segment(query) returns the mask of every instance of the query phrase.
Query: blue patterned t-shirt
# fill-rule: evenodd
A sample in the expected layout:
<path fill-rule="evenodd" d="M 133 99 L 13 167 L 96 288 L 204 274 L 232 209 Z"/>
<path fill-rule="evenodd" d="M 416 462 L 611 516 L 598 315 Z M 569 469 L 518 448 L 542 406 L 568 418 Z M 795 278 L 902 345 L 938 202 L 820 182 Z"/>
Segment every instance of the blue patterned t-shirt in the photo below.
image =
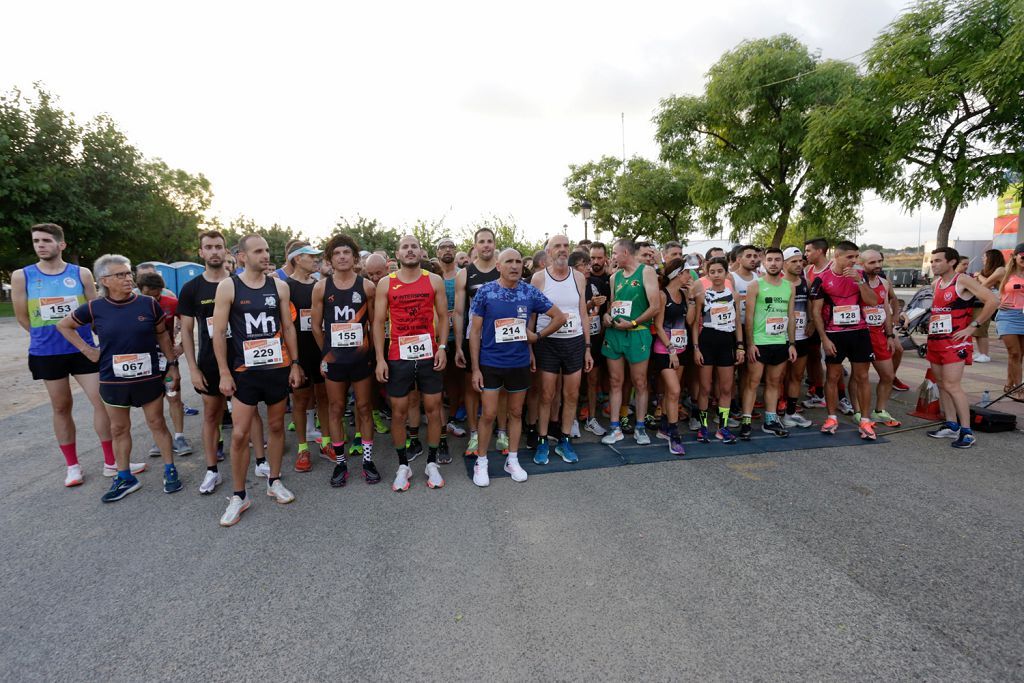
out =
<path fill-rule="evenodd" d="M 473 319 L 482 318 L 480 364 L 500 368 L 517 368 L 530 366 L 529 344 L 525 339 L 526 324 L 531 314 L 548 312 L 554 304 L 538 289 L 520 280 L 513 289 L 503 287 L 497 279 L 481 286 L 472 300 L 471 309 Z"/>

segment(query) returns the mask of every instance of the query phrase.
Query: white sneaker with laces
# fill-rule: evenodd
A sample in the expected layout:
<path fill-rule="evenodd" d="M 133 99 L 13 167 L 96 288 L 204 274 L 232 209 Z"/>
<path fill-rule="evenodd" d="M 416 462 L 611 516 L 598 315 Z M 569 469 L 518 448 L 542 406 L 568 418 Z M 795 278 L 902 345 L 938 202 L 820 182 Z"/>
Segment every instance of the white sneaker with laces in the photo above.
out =
<path fill-rule="evenodd" d="M 639 445 L 649 445 L 651 442 L 651 440 L 645 429 L 637 428 L 634 433 L 635 442 Z"/>
<path fill-rule="evenodd" d="M 64 487 L 74 487 L 82 484 L 84 480 L 84 476 L 80 464 L 76 464 L 67 467 L 66 477 L 64 481 Z"/>
<path fill-rule="evenodd" d="M 248 497 L 244 500 L 236 495 L 229 497 L 229 505 L 220 520 L 220 526 L 232 526 L 238 522 L 242 513 L 249 508 L 251 501 Z"/>
<path fill-rule="evenodd" d="M 199 493 L 205 495 L 212 494 L 215 490 L 222 482 L 222 477 L 219 472 L 215 472 L 207 470 L 205 474 L 204 479 L 199 488 Z"/>
<path fill-rule="evenodd" d="M 847 415 L 852 415 L 855 411 L 851 403 L 848 398 L 842 398 L 839 402 L 839 409 L 842 414 Z"/>
<path fill-rule="evenodd" d="M 601 443 L 607 445 L 611 445 L 618 442 L 623 440 L 624 436 L 620 428 L 615 428 L 609 433 L 601 439 Z"/>
<path fill-rule="evenodd" d="M 477 457 L 476 462 L 474 466 L 473 483 L 479 487 L 485 487 L 489 486 L 488 461 L 487 457 Z"/>
<path fill-rule="evenodd" d="M 573 420 L 573 422 L 570 431 L 570 438 L 580 438 L 581 436 L 578 420 Z"/>
<path fill-rule="evenodd" d="M 263 461 L 265 462 L 255 465 L 255 476 L 265 478 L 269 478 L 270 471 L 270 467 L 268 461 Z"/>
<path fill-rule="evenodd" d="M 606 430 L 602 427 L 596 418 L 592 417 L 585 423 L 585 429 L 590 432 L 598 436 L 603 436 L 606 434 Z"/>
<path fill-rule="evenodd" d="M 517 457 L 508 456 L 504 466 L 505 471 L 510 474 L 514 482 L 524 482 L 527 480 L 528 476 L 526 472 L 520 465 Z"/>
<path fill-rule="evenodd" d="M 425 475 L 427 478 L 427 484 L 429 488 L 434 489 L 443 487 L 445 483 L 437 463 L 431 462 L 425 466 Z"/>
<path fill-rule="evenodd" d="M 446 426 L 447 433 L 456 437 L 462 437 L 466 435 L 466 430 L 457 424 L 453 421 L 449 421 Z"/>
<path fill-rule="evenodd" d="M 133 475 L 145 471 L 147 467 L 147 463 L 130 463 L 130 471 Z M 118 471 L 116 465 L 112 466 L 104 464 L 103 476 L 108 477 L 113 477 L 117 475 Z"/>
<path fill-rule="evenodd" d="M 976 353 L 973 357 L 973 362 L 978 363 L 986 363 L 991 362 L 991 358 L 987 355 L 982 353 Z"/>
<path fill-rule="evenodd" d="M 273 485 L 268 487 L 267 492 L 267 496 L 274 498 L 277 503 L 282 504 L 287 504 L 293 502 L 296 497 L 285 487 L 280 479 L 277 479 Z"/>
<path fill-rule="evenodd" d="M 412 471 L 410 466 L 406 465 L 399 465 L 392 487 L 393 491 L 398 492 L 402 492 L 407 491 L 410 487 L 410 480 L 412 476 Z"/>
<path fill-rule="evenodd" d="M 700 420 L 696 417 L 690 417 L 688 426 L 691 432 L 695 432 L 699 430 L 701 426 Z"/>
<path fill-rule="evenodd" d="M 801 402 L 804 407 L 809 409 L 820 408 L 825 408 L 827 405 L 825 401 L 822 397 L 813 396 L 806 399 Z"/>
<path fill-rule="evenodd" d="M 792 415 L 783 415 L 782 422 L 785 427 L 793 427 L 806 428 L 812 426 L 812 421 L 796 413 Z"/>

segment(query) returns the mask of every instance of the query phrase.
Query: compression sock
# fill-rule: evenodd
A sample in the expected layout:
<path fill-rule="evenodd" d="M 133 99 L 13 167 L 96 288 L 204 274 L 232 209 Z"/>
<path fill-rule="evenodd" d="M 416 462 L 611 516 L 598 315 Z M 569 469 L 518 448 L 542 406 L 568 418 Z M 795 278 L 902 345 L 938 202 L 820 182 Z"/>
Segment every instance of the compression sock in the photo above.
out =
<path fill-rule="evenodd" d="M 437 455 L 438 445 L 428 445 L 428 455 L 427 460 L 428 464 L 437 462 Z"/>
<path fill-rule="evenodd" d="M 404 446 L 395 449 L 399 460 L 399 464 L 402 465 L 408 466 L 408 460 L 406 451 L 406 447 Z"/>
<path fill-rule="evenodd" d="M 709 423 L 709 410 L 704 410 L 698 409 L 698 418 L 702 427 L 707 428 Z"/>
<path fill-rule="evenodd" d="M 245 490 L 243 489 L 243 490 L 234 492 L 234 495 L 239 497 L 240 499 L 245 500 L 246 496 L 247 495 Z"/>
<path fill-rule="evenodd" d="M 67 466 L 73 466 L 78 464 L 77 449 L 76 442 L 71 442 L 73 443 L 59 445 L 60 450 L 65 458 Z M 114 461 L 112 457 L 110 461 Z"/>
<path fill-rule="evenodd" d="M 368 441 L 364 439 L 362 442 L 362 455 L 364 463 L 372 462 L 373 448 L 373 443 L 372 439 Z"/>
<path fill-rule="evenodd" d="M 730 407 L 721 407 L 720 405 L 719 409 L 720 421 L 720 428 L 728 428 L 728 423 L 730 411 Z"/>
<path fill-rule="evenodd" d="M 345 441 L 338 442 L 332 443 L 332 449 L 335 455 L 335 461 L 339 464 L 344 461 L 345 447 Z"/>
<path fill-rule="evenodd" d="M 106 441 L 100 441 L 105 465 L 111 467 L 115 467 L 115 460 L 112 442 L 110 439 Z"/>
<path fill-rule="evenodd" d="M 786 411 L 785 411 L 787 415 L 793 415 L 796 413 L 797 397 L 787 397 L 786 400 Z"/>
<path fill-rule="evenodd" d="M 743 414 L 741 418 L 741 424 L 750 425 L 752 421 L 752 414 Z M 723 421 L 723 425 L 727 420 L 727 416 Z"/>

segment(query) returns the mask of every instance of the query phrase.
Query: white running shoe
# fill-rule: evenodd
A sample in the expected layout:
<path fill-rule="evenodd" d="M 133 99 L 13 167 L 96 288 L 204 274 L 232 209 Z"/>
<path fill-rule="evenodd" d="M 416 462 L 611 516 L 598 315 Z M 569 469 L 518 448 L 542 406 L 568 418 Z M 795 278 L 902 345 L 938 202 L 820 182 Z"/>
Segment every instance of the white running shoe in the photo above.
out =
<path fill-rule="evenodd" d="M 578 420 L 574 419 L 570 431 L 570 438 L 580 438 L 581 436 Z"/>
<path fill-rule="evenodd" d="M 222 477 L 219 472 L 215 472 L 207 470 L 205 474 L 204 479 L 199 488 L 199 493 L 205 495 L 212 494 L 223 481 Z"/>
<path fill-rule="evenodd" d="M 585 423 L 585 430 L 590 432 L 598 436 L 603 436 L 606 434 L 606 430 L 602 427 L 596 418 L 592 417 Z"/>
<path fill-rule="evenodd" d="M 287 504 L 292 502 L 295 500 L 295 496 L 285 487 L 280 479 L 277 479 L 267 490 L 267 495 L 274 498 L 277 503 L 282 504 Z"/>
<path fill-rule="evenodd" d="M 220 520 L 220 526 L 232 526 L 238 522 L 242 513 L 249 508 L 251 501 L 248 497 L 244 500 L 236 495 L 229 497 L 229 505 Z"/>
<path fill-rule="evenodd" d="M 427 484 L 429 488 L 434 489 L 443 487 L 445 483 L 437 463 L 431 462 L 426 465 L 425 470 L 425 474 L 427 478 Z"/>
<path fill-rule="evenodd" d="M 146 470 L 148 464 L 144 463 L 130 463 L 130 470 L 131 474 L 138 474 Z M 112 466 L 104 464 L 103 476 L 108 477 L 113 477 L 117 475 L 118 471 L 116 465 Z"/>
<path fill-rule="evenodd" d="M 449 421 L 446 426 L 446 430 L 448 434 L 457 437 L 462 437 L 466 435 L 466 430 L 457 424 L 453 421 Z"/>
<path fill-rule="evenodd" d="M 399 465 L 394 481 L 392 485 L 392 490 L 396 492 L 402 492 L 407 491 L 410 487 L 410 480 L 412 476 L 412 471 L 410 466 L 406 465 Z"/>
<path fill-rule="evenodd" d="M 489 486 L 488 461 L 487 457 L 477 457 L 476 462 L 474 466 L 473 483 L 479 487 L 485 487 Z"/>
<path fill-rule="evenodd" d="M 651 442 L 650 436 L 647 433 L 646 429 L 638 427 L 635 431 L 634 436 L 635 440 L 638 445 L 649 445 Z"/>
<path fill-rule="evenodd" d="M 784 415 L 782 419 L 783 426 L 790 428 L 794 427 L 805 428 L 812 426 L 812 421 L 795 412 L 793 415 Z"/>
<path fill-rule="evenodd" d="M 839 409 L 842 414 L 847 415 L 852 415 L 855 411 L 851 403 L 848 398 L 842 398 L 839 402 Z"/>
<path fill-rule="evenodd" d="M 270 472 L 270 467 L 268 461 L 263 461 L 265 462 L 255 465 L 255 476 L 265 478 L 269 478 Z"/>
<path fill-rule="evenodd" d="M 806 399 L 801 402 L 804 407 L 809 409 L 822 408 L 827 407 L 826 401 L 823 397 L 813 396 Z"/>
<path fill-rule="evenodd" d="M 84 476 L 80 464 L 76 464 L 67 467 L 66 477 L 64 481 L 64 487 L 72 487 L 81 485 L 84 480 Z"/>
<path fill-rule="evenodd" d="M 615 428 L 609 433 L 601 439 L 601 443 L 607 445 L 611 445 L 618 442 L 623 440 L 624 436 L 620 428 Z"/>
<path fill-rule="evenodd" d="M 986 363 L 991 362 L 991 358 L 987 355 L 982 353 L 976 353 L 973 357 L 973 362 L 978 363 Z"/>
<path fill-rule="evenodd" d="M 699 430 L 701 426 L 700 420 L 696 417 L 690 417 L 688 426 L 691 432 L 695 432 Z"/>
<path fill-rule="evenodd" d="M 518 457 L 508 456 L 504 466 L 505 471 L 510 474 L 514 482 L 524 482 L 527 480 L 528 476 L 526 472 L 520 465 L 518 461 Z"/>

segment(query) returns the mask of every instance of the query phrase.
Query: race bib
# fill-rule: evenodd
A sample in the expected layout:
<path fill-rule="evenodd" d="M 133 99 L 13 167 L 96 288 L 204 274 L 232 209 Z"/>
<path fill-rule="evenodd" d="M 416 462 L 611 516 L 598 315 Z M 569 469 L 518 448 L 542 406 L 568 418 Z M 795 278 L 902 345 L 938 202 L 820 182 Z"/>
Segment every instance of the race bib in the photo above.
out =
<path fill-rule="evenodd" d="M 679 350 L 683 350 L 687 346 L 688 338 L 687 329 L 682 328 L 680 329 L 671 329 L 669 335 L 670 347 Z"/>
<path fill-rule="evenodd" d="M 331 347 L 360 347 L 363 343 L 363 326 L 359 323 L 332 323 L 330 331 L 330 343 Z"/>
<path fill-rule="evenodd" d="M 937 314 L 930 317 L 928 332 L 930 334 L 948 334 L 952 333 L 952 318 L 951 314 Z"/>
<path fill-rule="evenodd" d="M 527 320 L 519 318 L 505 318 L 495 320 L 494 325 L 496 343 L 524 342 L 527 341 L 526 326 Z"/>
<path fill-rule="evenodd" d="M 806 312 L 800 311 L 794 312 L 795 324 L 795 332 L 798 337 L 806 336 L 807 316 Z"/>
<path fill-rule="evenodd" d="M 78 303 L 77 298 L 73 296 L 68 296 L 64 297 L 52 297 L 40 298 L 39 302 L 40 318 L 45 321 L 59 321 L 68 315 L 77 307 Z"/>
<path fill-rule="evenodd" d="M 860 321 L 860 307 L 856 305 L 845 305 L 843 306 L 835 306 L 832 310 L 832 316 L 833 324 L 839 326 L 857 325 Z"/>
<path fill-rule="evenodd" d="M 865 321 L 868 326 L 877 327 L 883 325 L 886 319 L 886 313 L 884 308 L 879 306 L 880 307 L 866 307 L 863 309 Z"/>
<path fill-rule="evenodd" d="M 617 317 L 629 317 L 631 314 L 633 301 L 613 301 L 610 311 L 610 314 L 613 319 Z"/>
<path fill-rule="evenodd" d="M 580 320 L 578 315 L 576 312 L 572 312 L 562 326 L 551 335 L 553 337 L 575 337 L 581 334 Z"/>
<path fill-rule="evenodd" d="M 785 334 L 788 328 L 788 317 L 766 317 L 765 332 L 769 335 L 778 335 Z"/>
<path fill-rule="evenodd" d="M 420 360 L 429 359 L 433 357 L 431 338 L 429 334 L 422 334 L 418 335 L 403 336 L 399 337 L 399 352 L 401 360 Z"/>
<path fill-rule="evenodd" d="M 112 361 L 114 376 L 123 379 L 129 379 L 152 376 L 152 356 L 148 353 L 141 354 L 124 354 L 114 355 Z"/>
<path fill-rule="evenodd" d="M 208 335 L 212 340 L 213 336 L 213 317 L 211 316 L 206 318 L 206 323 Z M 226 329 L 226 338 L 231 338 L 232 335 L 230 325 Z"/>
<path fill-rule="evenodd" d="M 299 314 L 300 331 L 312 331 L 312 326 L 311 316 L 312 310 L 310 309 L 300 309 Z"/>
<path fill-rule="evenodd" d="M 590 317 L 590 334 L 592 337 L 600 334 L 601 328 L 601 322 L 599 316 L 595 315 Z"/>
<path fill-rule="evenodd" d="M 717 326 L 726 326 L 732 324 L 735 318 L 735 308 L 731 305 L 713 305 L 710 310 L 711 323 Z"/>
<path fill-rule="evenodd" d="M 257 367 L 284 363 L 280 338 L 264 339 L 243 341 L 244 366 L 249 367 Z"/>

